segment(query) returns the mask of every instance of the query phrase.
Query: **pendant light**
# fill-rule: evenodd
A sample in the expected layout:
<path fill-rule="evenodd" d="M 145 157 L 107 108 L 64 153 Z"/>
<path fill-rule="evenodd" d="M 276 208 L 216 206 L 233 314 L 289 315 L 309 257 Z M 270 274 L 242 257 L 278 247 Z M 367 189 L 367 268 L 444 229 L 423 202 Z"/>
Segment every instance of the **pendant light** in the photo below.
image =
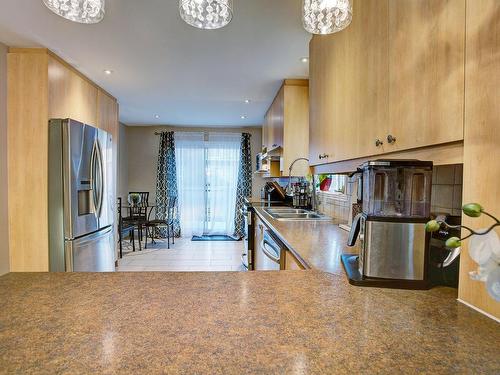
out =
<path fill-rule="evenodd" d="M 352 5 L 350 0 L 303 0 L 303 25 L 306 30 L 313 34 L 331 34 L 342 30 L 350 24 L 352 19 Z"/>
<path fill-rule="evenodd" d="M 233 16 L 233 0 L 179 0 L 179 10 L 181 18 L 189 25 L 202 29 L 219 29 L 229 24 Z"/>
<path fill-rule="evenodd" d="M 58 15 L 69 20 L 80 23 L 89 24 L 98 23 L 103 19 L 105 12 L 105 0 L 43 0 L 43 3 L 52 11 Z"/>

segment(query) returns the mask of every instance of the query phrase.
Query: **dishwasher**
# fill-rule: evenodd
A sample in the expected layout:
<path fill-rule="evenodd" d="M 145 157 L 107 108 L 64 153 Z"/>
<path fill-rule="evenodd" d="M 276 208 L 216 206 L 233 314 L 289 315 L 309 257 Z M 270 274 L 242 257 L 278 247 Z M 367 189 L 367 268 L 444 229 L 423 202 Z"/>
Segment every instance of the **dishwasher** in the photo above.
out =
<path fill-rule="evenodd" d="M 262 240 L 259 247 L 259 253 L 257 257 L 257 265 L 256 269 L 261 270 L 274 270 L 279 271 L 281 268 L 281 263 L 282 255 L 286 249 L 284 247 L 280 242 L 280 241 L 274 238 L 269 230 L 265 228 Z"/>

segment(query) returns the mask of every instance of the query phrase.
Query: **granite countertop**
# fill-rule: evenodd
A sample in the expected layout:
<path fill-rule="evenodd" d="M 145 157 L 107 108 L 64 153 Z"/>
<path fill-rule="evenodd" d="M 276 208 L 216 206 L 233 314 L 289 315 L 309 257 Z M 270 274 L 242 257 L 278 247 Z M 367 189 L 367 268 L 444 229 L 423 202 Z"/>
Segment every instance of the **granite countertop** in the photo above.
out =
<path fill-rule="evenodd" d="M 500 370 L 499 342 L 500 334 L 499 324 L 455 301 L 448 288 L 419 291 L 351 287 L 344 277 L 315 270 L 302 271 L 202 273 L 12 273 L 0 277 L 0 373 L 62 373 L 75 374 L 100 373 L 265 374 L 284 374 L 434 373 L 439 374 L 471 373 L 498 374 Z"/>
<path fill-rule="evenodd" d="M 257 214 L 263 221 L 295 255 L 306 267 L 312 268 L 340 275 L 345 275 L 340 259 L 340 255 L 346 252 L 357 254 L 359 251 L 358 244 L 351 248 L 347 247 L 348 232 L 340 228 L 335 220 L 325 221 L 279 221 L 274 219 L 268 214 L 264 210 L 265 205 L 254 204 L 253 207 Z"/>

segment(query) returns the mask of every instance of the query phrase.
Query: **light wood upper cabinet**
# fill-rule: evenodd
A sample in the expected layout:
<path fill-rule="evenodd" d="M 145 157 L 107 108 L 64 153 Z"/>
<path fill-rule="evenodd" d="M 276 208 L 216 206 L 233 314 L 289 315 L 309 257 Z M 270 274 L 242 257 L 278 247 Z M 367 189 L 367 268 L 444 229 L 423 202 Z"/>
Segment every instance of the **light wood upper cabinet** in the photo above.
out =
<path fill-rule="evenodd" d="M 344 31 L 327 36 L 315 36 L 310 43 L 310 159 L 314 165 L 355 158 L 361 155 L 382 153 L 381 148 L 376 146 L 375 141 L 388 121 L 388 27 L 387 23 L 388 13 L 388 3 L 382 0 L 354 1 L 354 17 L 350 26 Z"/>
<path fill-rule="evenodd" d="M 326 36 L 314 36 L 310 44 L 310 158 L 313 165 L 323 164 L 450 142 L 463 139 L 463 116 L 465 0 L 366 0 L 353 2 L 353 20 L 350 26 L 341 32 Z M 391 134 L 396 142 L 389 143 L 387 138 Z"/>
<path fill-rule="evenodd" d="M 268 110 L 265 117 L 265 121 L 263 127 L 263 131 L 265 134 L 263 145 L 268 151 L 275 149 L 278 147 L 283 147 L 283 131 L 284 125 L 283 121 L 284 107 L 284 87 L 282 86 L 279 91 L 274 100 L 272 104 Z"/>
<path fill-rule="evenodd" d="M 389 53 L 390 75 L 389 100 L 390 104 L 388 134 L 396 136 L 396 142 L 386 147 L 386 151 L 399 150 L 444 143 L 463 139 L 464 99 L 465 0 L 415 0 L 409 1 L 391 0 L 389 8 Z"/>
<path fill-rule="evenodd" d="M 264 145 L 268 151 L 281 147 L 281 155 L 282 159 L 280 175 L 288 175 L 288 169 L 290 165 L 296 158 L 303 157 L 308 157 L 309 139 L 309 95 L 308 80 L 298 79 L 294 80 L 285 80 L 277 94 L 265 117 L 263 128 Z M 307 163 L 303 163 L 294 168 L 294 175 L 299 176 L 305 176 L 308 172 L 308 167 Z"/>
<path fill-rule="evenodd" d="M 96 126 L 97 122 L 97 101 L 98 91 L 97 87 L 82 77 L 72 69 L 67 66 L 58 59 L 49 55 L 49 118 L 70 118 L 91 125 Z"/>
<path fill-rule="evenodd" d="M 103 91 L 99 89 L 97 93 L 97 120 L 96 125 L 97 127 L 106 131 L 112 135 L 114 140 L 118 135 L 118 105 L 115 99 L 107 94 Z"/>

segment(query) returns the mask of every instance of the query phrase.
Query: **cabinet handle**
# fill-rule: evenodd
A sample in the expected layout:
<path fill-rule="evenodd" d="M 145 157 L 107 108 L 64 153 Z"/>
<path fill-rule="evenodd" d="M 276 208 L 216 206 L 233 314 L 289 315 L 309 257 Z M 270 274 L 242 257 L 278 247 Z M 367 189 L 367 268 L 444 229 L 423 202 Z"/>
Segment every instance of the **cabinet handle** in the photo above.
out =
<path fill-rule="evenodd" d="M 387 137 L 387 140 L 389 144 L 394 144 L 396 142 L 396 138 L 392 135 L 390 133 Z"/>
<path fill-rule="evenodd" d="M 320 154 L 319 157 L 320 161 L 322 159 L 328 158 L 330 156 L 327 154 Z"/>
<path fill-rule="evenodd" d="M 376 139 L 375 143 L 376 147 L 378 147 L 382 145 L 383 145 L 383 143 L 380 139 Z"/>

